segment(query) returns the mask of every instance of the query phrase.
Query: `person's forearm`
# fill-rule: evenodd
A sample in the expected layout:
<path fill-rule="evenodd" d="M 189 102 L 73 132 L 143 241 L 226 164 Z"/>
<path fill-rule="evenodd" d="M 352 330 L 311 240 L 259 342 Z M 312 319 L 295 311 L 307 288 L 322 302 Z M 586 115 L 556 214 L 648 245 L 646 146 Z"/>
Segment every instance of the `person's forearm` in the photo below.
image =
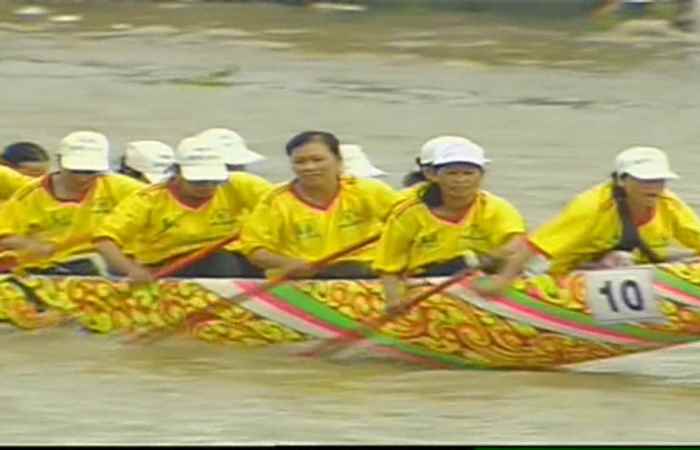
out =
<path fill-rule="evenodd" d="M 96 242 L 95 246 L 98 251 L 107 262 L 111 268 L 123 275 L 130 273 L 134 268 L 141 267 L 138 263 L 134 262 L 131 258 L 127 257 L 113 241 L 107 239 L 103 239 Z"/>
<path fill-rule="evenodd" d="M 275 269 L 292 266 L 295 264 L 300 264 L 304 261 L 297 259 L 288 257 L 274 253 L 264 249 L 258 249 L 249 256 L 251 263 L 263 269 Z"/>
<path fill-rule="evenodd" d="M 508 259 L 505 265 L 499 273 L 498 275 L 510 281 L 515 279 L 520 274 L 531 258 L 535 256 L 534 251 L 524 242 L 513 249 L 516 251 Z"/>
<path fill-rule="evenodd" d="M 396 305 L 402 301 L 403 295 L 405 290 L 405 286 L 402 279 L 396 275 L 385 274 L 380 277 L 383 285 L 386 303 L 391 306 Z"/>
<path fill-rule="evenodd" d="M 8 236 L 0 240 L 0 250 L 21 250 L 31 245 L 32 240 L 28 238 L 17 236 Z"/>

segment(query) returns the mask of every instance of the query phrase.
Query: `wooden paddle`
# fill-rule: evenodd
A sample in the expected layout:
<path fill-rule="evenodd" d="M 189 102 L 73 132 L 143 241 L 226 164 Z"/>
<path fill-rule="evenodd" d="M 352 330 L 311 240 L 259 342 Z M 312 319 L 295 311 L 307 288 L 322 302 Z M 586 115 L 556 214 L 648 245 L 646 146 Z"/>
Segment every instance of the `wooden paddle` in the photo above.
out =
<path fill-rule="evenodd" d="M 179 258 L 156 271 L 153 275 L 155 279 L 165 278 L 178 272 L 206 258 L 222 248 L 238 239 L 239 233 L 236 234 L 209 246 L 206 246 L 186 256 Z"/>
<path fill-rule="evenodd" d="M 245 289 L 240 293 L 229 299 L 223 299 L 227 304 L 236 305 L 277 286 L 293 278 L 289 273 L 282 273 L 261 284 Z M 155 335 L 148 332 L 140 337 L 131 340 L 131 342 L 140 341 L 154 342 L 175 333 L 181 326 L 184 323 L 188 324 L 191 329 L 199 318 L 206 317 L 217 305 L 210 305 L 200 311 L 196 311 L 191 314 L 193 317 L 185 316 L 176 324 L 171 329 L 169 333 L 162 330 Z M 313 268 L 317 270 L 321 270 L 337 259 L 355 252 L 376 241 L 381 237 L 381 234 L 375 234 L 365 239 L 350 246 L 328 255 L 320 259 L 309 264 Z"/>
<path fill-rule="evenodd" d="M 449 278 L 435 285 L 411 299 L 388 309 L 385 315 L 379 318 L 361 325 L 357 330 L 349 332 L 333 339 L 322 342 L 310 350 L 301 353 L 301 355 L 314 357 L 321 356 L 330 356 L 336 353 L 342 349 L 370 336 L 378 331 L 387 323 L 398 318 L 420 302 L 438 293 L 455 284 L 474 273 L 475 269 L 468 267 L 458 272 Z"/>
<path fill-rule="evenodd" d="M 308 264 L 311 268 L 318 271 L 322 270 L 334 261 L 342 257 L 353 253 L 379 240 L 381 234 L 377 234 L 369 237 L 346 248 L 339 250 Z M 272 277 L 267 281 L 250 289 L 245 289 L 240 293 L 230 299 L 226 299 L 226 303 L 236 304 L 240 303 L 250 297 L 258 295 L 283 283 L 292 279 L 290 273 L 286 272 Z"/>

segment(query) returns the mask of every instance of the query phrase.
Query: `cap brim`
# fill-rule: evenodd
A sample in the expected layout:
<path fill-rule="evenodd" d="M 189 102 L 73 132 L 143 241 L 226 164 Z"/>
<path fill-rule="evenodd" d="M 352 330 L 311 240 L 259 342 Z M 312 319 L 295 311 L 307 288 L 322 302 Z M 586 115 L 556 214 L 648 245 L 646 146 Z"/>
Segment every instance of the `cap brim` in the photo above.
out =
<path fill-rule="evenodd" d="M 644 180 L 671 180 L 681 178 L 676 173 L 669 171 L 642 171 L 628 170 L 626 173 L 632 177 L 637 179 Z"/>
<path fill-rule="evenodd" d="M 229 173 L 226 168 L 226 166 L 222 164 L 223 165 L 201 166 L 181 167 L 181 174 L 184 179 L 190 181 L 225 181 L 229 178 Z"/>
<path fill-rule="evenodd" d="M 89 156 L 85 154 L 75 153 L 61 157 L 60 163 L 61 167 L 70 170 L 106 171 L 109 171 L 109 162 L 107 158 L 102 159 L 100 158 L 95 158 L 94 153 L 90 152 Z"/>
<path fill-rule="evenodd" d="M 260 154 L 248 149 L 240 149 L 233 154 L 226 155 L 226 159 L 225 163 L 231 165 L 245 165 L 250 164 L 261 161 L 267 159 L 266 157 Z"/>
<path fill-rule="evenodd" d="M 370 176 L 375 177 L 386 176 L 387 174 L 386 172 L 382 170 L 375 167 L 372 167 L 370 170 Z"/>
<path fill-rule="evenodd" d="M 476 159 L 468 160 L 465 159 L 457 160 L 441 161 L 437 160 L 432 163 L 433 166 L 442 166 L 452 164 L 468 164 L 475 165 L 481 167 L 483 167 L 492 161 L 488 159 L 484 159 L 478 160 L 474 160 Z"/>

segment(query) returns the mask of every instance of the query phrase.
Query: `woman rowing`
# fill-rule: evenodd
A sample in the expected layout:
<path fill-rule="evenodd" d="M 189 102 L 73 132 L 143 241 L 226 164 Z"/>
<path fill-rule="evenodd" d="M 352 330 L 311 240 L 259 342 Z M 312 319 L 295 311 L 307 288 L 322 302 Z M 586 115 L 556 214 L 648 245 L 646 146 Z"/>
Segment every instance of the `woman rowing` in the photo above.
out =
<path fill-rule="evenodd" d="M 637 263 L 660 262 L 667 258 L 670 245 L 675 242 L 700 253 L 700 219 L 687 204 L 666 188 L 666 182 L 679 177 L 671 170 L 666 154 L 659 149 L 648 147 L 631 147 L 617 156 L 612 180 L 594 187 L 576 197 L 560 214 L 534 232 L 511 258 L 499 274 L 479 280 L 475 287 L 484 294 L 502 292 L 528 264 L 535 273 L 547 270 L 554 275 L 563 275 L 586 264 L 598 262 L 601 267 L 615 267 Z"/>
<path fill-rule="evenodd" d="M 5 147 L 0 157 L 0 164 L 9 167 L 26 176 L 36 178 L 45 174 L 49 169 L 50 161 L 47 153 L 40 145 L 30 142 L 16 142 Z"/>
<path fill-rule="evenodd" d="M 247 170 L 248 165 L 265 160 L 264 156 L 249 149 L 244 139 L 236 132 L 228 129 L 220 128 L 213 128 L 200 132 L 199 136 L 211 143 L 213 149 L 221 154 L 224 159 L 227 169 L 231 172 Z"/>
<path fill-rule="evenodd" d="M 334 265 L 318 273 L 309 263 L 343 250 L 379 233 L 390 210 L 397 200 L 397 194 L 387 185 L 375 180 L 342 176 L 343 166 L 338 140 L 333 134 L 320 131 L 306 131 L 292 138 L 286 146 L 286 152 L 290 159 L 296 178 L 271 192 L 258 206 L 243 228 L 242 235 L 242 251 L 256 265 L 265 269 L 282 271 L 292 276 L 300 277 L 318 275 L 322 277 L 365 277 L 371 275 L 370 264 L 374 255 L 373 249 L 368 246 L 358 252 L 338 258 Z"/>
<path fill-rule="evenodd" d="M 476 267 L 489 256 L 501 256 L 507 251 L 513 239 L 525 233 L 525 224 L 521 215 L 508 201 L 481 189 L 485 167 L 488 162 L 481 147 L 469 141 L 449 141 L 436 146 L 432 163 L 431 180 L 418 198 L 404 202 L 393 211 L 383 232 L 376 254 L 373 269 L 382 276 L 388 305 L 395 305 L 401 300 L 404 288 L 401 278 L 408 276 L 440 276 L 449 275 L 468 267 Z"/>
<path fill-rule="evenodd" d="M 170 176 L 172 167 L 174 163 L 174 153 L 171 147 L 159 141 L 143 140 L 145 141 L 135 141 L 128 143 L 120 164 L 119 172 L 130 177 L 147 184 L 154 184 L 162 182 Z"/>
<path fill-rule="evenodd" d="M 56 273 L 90 275 L 99 274 L 99 267 L 90 256 L 94 254 L 94 248 L 90 241 L 90 233 L 118 203 L 130 194 L 141 188 L 142 184 L 122 175 L 105 173 L 109 170 L 109 146 L 106 138 L 103 134 L 87 131 L 80 131 L 69 134 L 61 141 L 58 152 L 58 171 L 44 176 L 22 187 L 1 209 L 3 220 L 0 226 L 0 249 L 28 253 L 45 260 L 26 266 L 30 271 L 40 273 Z"/>
<path fill-rule="evenodd" d="M 243 219 L 273 187 L 262 178 L 242 172 L 229 174 L 224 161 L 208 141 L 200 137 L 185 138 L 177 148 L 173 177 L 164 183 L 148 187 L 122 202 L 96 232 L 94 236 L 98 250 L 113 270 L 140 282 L 153 280 L 152 271 L 196 250 L 236 235 Z M 230 277 L 263 275 L 234 250 L 232 245 L 173 275 L 177 277 Z"/>

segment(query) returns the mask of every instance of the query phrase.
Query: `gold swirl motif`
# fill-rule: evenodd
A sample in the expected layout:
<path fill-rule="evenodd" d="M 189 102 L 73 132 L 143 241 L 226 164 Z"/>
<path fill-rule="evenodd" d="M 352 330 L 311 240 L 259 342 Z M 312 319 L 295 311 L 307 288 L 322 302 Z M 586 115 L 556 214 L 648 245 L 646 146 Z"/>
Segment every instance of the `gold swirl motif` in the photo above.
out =
<path fill-rule="evenodd" d="M 404 314 L 383 326 L 381 333 L 435 352 L 457 357 L 467 362 L 502 368 L 513 367 L 539 368 L 588 361 L 592 359 L 622 355 L 632 351 L 623 347 L 561 335 L 525 323 L 503 318 L 475 306 L 446 292 L 432 296 L 416 305 Z M 368 304 L 373 306 L 370 317 L 376 317 L 383 309 L 381 285 L 377 282 L 356 283 L 346 281 L 330 283 L 314 282 L 296 283 L 299 290 L 352 319 L 369 317 L 366 309 Z M 585 297 L 581 278 L 572 278 L 559 283 L 547 276 L 520 282 L 519 289 L 526 293 L 535 293 L 549 303 L 579 312 L 585 308 Z M 413 297 L 427 286 L 419 286 L 411 289 L 409 297 Z M 564 288 L 568 285 L 574 287 L 570 293 Z"/>

